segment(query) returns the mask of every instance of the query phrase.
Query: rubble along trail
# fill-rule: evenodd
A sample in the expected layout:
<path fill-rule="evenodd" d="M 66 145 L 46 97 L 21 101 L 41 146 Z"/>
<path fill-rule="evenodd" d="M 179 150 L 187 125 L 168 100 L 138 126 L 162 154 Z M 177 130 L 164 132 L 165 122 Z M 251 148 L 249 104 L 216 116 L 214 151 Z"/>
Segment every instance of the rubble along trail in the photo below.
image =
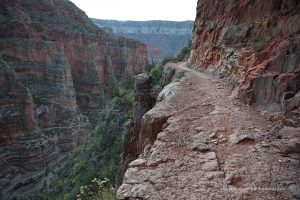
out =
<path fill-rule="evenodd" d="M 191 200 L 204 199 L 220 200 L 229 199 L 274 200 L 295 199 L 300 198 L 299 190 L 300 182 L 299 154 L 298 150 L 300 129 L 284 126 L 281 121 L 280 115 L 275 116 L 261 111 L 254 106 L 245 105 L 232 95 L 232 90 L 224 81 L 193 70 L 186 67 L 186 63 L 170 63 L 165 66 L 185 73 L 183 78 L 173 81 L 173 95 L 166 97 L 143 117 L 148 119 L 163 115 L 169 117 L 151 148 L 146 148 L 143 154 L 136 160 L 131 163 L 124 177 L 123 183 L 117 193 L 118 199 L 166 199 L 170 200 L 187 199 Z"/>

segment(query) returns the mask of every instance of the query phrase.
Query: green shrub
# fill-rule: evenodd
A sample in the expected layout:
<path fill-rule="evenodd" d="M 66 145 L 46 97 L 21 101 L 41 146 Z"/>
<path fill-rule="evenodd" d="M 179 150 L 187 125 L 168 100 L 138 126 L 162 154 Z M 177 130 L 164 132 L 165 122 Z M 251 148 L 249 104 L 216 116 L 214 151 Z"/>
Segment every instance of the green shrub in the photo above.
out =
<path fill-rule="evenodd" d="M 167 56 L 167 57 L 163 59 L 163 61 L 158 65 L 162 65 L 163 66 L 169 62 L 177 62 L 177 57 L 175 56 Z"/>
<path fill-rule="evenodd" d="M 150 73 L 152 77 L 153 83 L 153 84 L 157 85 L 160 84 L 161 79 L 162 77 L 163 69 L 163 65 L 156 65 L 155 67 L 151 69 Z"/>
<path fill-rule="evenodd" d="M 190 55 L 192 45 L 192 41 L 190 40 L 189 40 L 186 46 L 175 56 L 169 56 L 163 59 L 159 64 L 155 65 L 151 65 L 151 67 L 149 67 L 149 70 L 153 80 L 154 85 L 159 85 L 162 77 L 163 71 L 164 64 L 165 65 L 169 62 L 180 62 L 188 59 Z"/>
<path fill-rule="evenodd" d="M 150 72 L 152 68 L 153 68 L 157 65 L 153 64 L 149 64 L 148 66 L 147 64 L 146 71 L 149 72 Z"/>
<path fill-rule="evenodd" d="M 80 192 L 77 196 L 77 200 L 114 200 L 116 197 L 115 193 L 116 193 L 115 189 L 110 184 L 108 179 L 105 179 L 102 181 L 99 179 L 94 178 L 90 183 L 89 185 L 83 186 L 80 187 Z"/>
<path fill-rule="evenodd" d="M 190 55 L 192 46 L 192 41 L 190 40 L 189 39 L 187 44 L 180 52 L 176 57 L 177 61 L 183 61 L 188 59 Z"/>

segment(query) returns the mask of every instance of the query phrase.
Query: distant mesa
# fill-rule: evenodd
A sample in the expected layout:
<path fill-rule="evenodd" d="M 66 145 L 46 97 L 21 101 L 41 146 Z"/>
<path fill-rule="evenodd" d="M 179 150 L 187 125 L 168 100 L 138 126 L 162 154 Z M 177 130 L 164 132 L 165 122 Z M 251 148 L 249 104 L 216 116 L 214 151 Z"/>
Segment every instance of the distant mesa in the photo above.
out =
<path fill-rule="evenodd" d="M 103 30 L 108 33 L 113 33 L 140 41 L 146 44 L 148 49 L 148 55 L 150 63 L 157 63 L 163 60 L 167 56 L 175 55 L 187 44 L 188 40 L 192 38 L 192 30 L 194 22 L 192 21 L 175 22 L 171 21 L 124 21 L 110 20 L 92 19 L 93 22 Z"/>

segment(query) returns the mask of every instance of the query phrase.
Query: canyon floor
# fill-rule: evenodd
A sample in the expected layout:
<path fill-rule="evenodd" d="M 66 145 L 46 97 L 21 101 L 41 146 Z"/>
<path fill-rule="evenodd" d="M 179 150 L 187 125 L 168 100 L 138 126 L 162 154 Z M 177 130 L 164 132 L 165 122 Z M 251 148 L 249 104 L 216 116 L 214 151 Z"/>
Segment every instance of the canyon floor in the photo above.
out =
<path fill-rule="evenodd" d="M 227 85 L 225 81 L 188 68 L 185 62 L 168 64 L 168 66 L 184 73 L 183 77 L 175 80 L 162 91 L 164 98 L 152 109 L 143 118 L 159 118 L 163 116 L 168 118 L 167 122 L 162 126 L 162 130 L 158 135 L 154 144 L 144 149 L 144 153 L 136 160 L 131 163 L 124 177 L 123 184 L 118 190 L 118 199 L 191 199 L 210 199 L 215 200 L 222 199 L 264 199 L 280 200 L 300 198 L 300 186 L 299 147 L 300 129 L 284 126 L 282 122 L 283 116 L 279 113 L 269 113 L 261 110 L 254 105 L 246 105 L 237 98 L 234 91 Z"/>

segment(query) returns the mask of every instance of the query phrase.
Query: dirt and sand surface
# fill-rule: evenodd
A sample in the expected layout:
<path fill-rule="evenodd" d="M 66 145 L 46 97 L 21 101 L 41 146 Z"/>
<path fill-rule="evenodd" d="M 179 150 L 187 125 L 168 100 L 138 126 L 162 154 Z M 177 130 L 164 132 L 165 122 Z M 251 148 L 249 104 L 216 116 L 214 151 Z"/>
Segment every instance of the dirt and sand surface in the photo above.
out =
<path fill-rule="evenodd" d="M 191 69 L 184 63 L 173 63 L 166 66 L 184 72 L 184 78 L 172 80 L 171 86 L 164 89 L 161 94 L 161 99 L 152 110 L 148 111 L 144 117 L 148 118 L 160 116 L 167 116 L 168 120 L 163 126 L 155 142 L 151 147 L 147 147 L 142 155 L 136 160 L 132 162 L 124 177 L 123 184 L 118 190 L 118 199 L 165 199 L 172 200 L 187 199 L 194 200 L 198 199 L 213 200 L 234 199 L 269 200 L 300 199 L 300 180 L 299 147 L 300 129 L 283 126 L 281 113 L 270 113 L 260 110 L 257 106 L 244 104 L 236 97 L 235 92 L 227 85 L 225 81 Z"/>

